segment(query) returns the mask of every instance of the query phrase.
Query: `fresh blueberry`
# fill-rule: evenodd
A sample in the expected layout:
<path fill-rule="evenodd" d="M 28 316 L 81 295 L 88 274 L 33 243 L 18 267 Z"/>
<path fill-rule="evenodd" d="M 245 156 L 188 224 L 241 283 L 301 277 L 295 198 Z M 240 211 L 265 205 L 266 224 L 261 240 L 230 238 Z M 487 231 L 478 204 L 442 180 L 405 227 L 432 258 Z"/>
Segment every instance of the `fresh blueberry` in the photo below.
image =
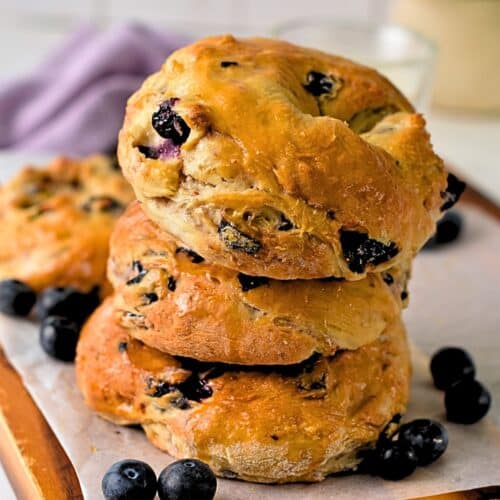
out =
<path fill-rule="evenodd" d="M 405 424 L 399 429 L 399 442 L 403 442 L 413 449 L 417 456 L 419 466 L 429 465 L 438 459 L 446 450 L 448 443 L 448 434 L 446 428 L 438 422 L 427 419 L 417 419 L 413 421 Z"/>
<path fill-rule="evenodd" d="M 160 104 L 159 108 L 152 116 L 152 126 L 160 136 L 166 139 L 170 139 L 175 145 L 181 145 L 186 141 L 190 133 L 190 129 L 182 117 L 175 112 L 173 108 L 178 99 L 172 98 Z"/>
<path fill-rule="evenodd" d="M 426 250 L 433 249 L 442 245 L 444 245 L 454 241 L 459 237 L 463 224 L 462 216 L 457 212 L 452 211 L 444 214 L 441 220 L 438 221 L 435 234 L 427 241 L 423 248 Z"/>
<path fill-rule="evenodd" d="M 49 316 L 44 318 L 40 326 L 39 337 L 41 346 L 47 354 L 56 359 L 69 362 L 75 360 L 77 341 L 78 343 L 80 327 L 76 322 L 60 316 Z"/>
<path fill-rule="evenodd" d="M 473 379 L 464 379 L 454 384 L 445 391 L 445 406 L 448 420 L 454 422 L 462 424 L 474 424 L 483 418 L 488 412 L 491 405 L 491 396 L 488 390 L 479 382 Z"/>
<path fill-rule="evenodd" d="M 216 477 L 208 465 L 196 459 L 184 459 L 172 463 L 161 472 L 158 479 L 158 494 L 161 500 L 212 500 L 215 495 L 217 484 Z"/>
<path fill-rule="evenodd" d="M 323 94 L 329 93 L 333 90 L 334 83 L 331 77 L 317 71 L 310 71 L 307 75 L 306 84 L 304 84 L 304 88 L 311 94 L 317 97 Z"/>
<path fill-rule="evenodd" d="M 83 293 L 72 287 L 52 287 L 43 291 L 39 298 L 36 308 L 37 316 L 41 319 L 54 315 L 67 317 L 78 323 L 82 323 L 93 311 L 99 304 L 99 297 L 97 287 L 87 293 Z"/>
<path fill-rule="evenodd" d="M 153 500 L 156 494 L 157 486 L 156 476 L 152 468 L 147 464 L 141 461 L 128 459 L 117 462 L 110 467 L 103 477 L 101 486 L 103 494 L 106 500 Z"/>
<path fill-rule="evenodd" d="M 400 480 L 412 474 L 416 469 L 418 462 L 417 455 L 411 446 L 403 442 L 387 440 L 377 450 L 373 465 L 373 472 L 384 479 L 391 480 Z"/>
<path fill-rule="evenodd" d="M 445 390 L 453 384 L 464 379 L 473 379 L 475 375 L 475 366 L 471 357 L 467 352 L 460 348 L 454 347 L 445 347 L 436 352 L 432 357 L 430 365 L 431 372 L 436 388 L 441 390 Z"/>
<path fill-rule="evenodd" d="M 369 238 L 367 234 L 356 231 L 342 229 L 340 235 L 340 240 L 344 256 L 349 268 L 352 272 L 359 273 L 364 272 L 365 268 L 368 264 L 377 265 L 389 260 L 398 254 L 399 250 L 394 242 L 387 244 L 381 242 L 374 239 Z"/>
<path fill-rule="evenodd" d="M 454 174 L 449 173 L 447 179 L 447 187 L 445 191 L 441 193 L 441 197 L 444 201 L 441 207 L 441 211 L 447 210 L 457 203 L 465 189 L 466 185 L 463 181 L 459 180 Z"/>
<path fill-rule="evenodd" d="M 36 298 L 36 294 L 27 284 L 15 279 L 9 279 L 0 281 L 0 311 L 8 315 L 21 316 L 27 316 L 35 304 Z"/>

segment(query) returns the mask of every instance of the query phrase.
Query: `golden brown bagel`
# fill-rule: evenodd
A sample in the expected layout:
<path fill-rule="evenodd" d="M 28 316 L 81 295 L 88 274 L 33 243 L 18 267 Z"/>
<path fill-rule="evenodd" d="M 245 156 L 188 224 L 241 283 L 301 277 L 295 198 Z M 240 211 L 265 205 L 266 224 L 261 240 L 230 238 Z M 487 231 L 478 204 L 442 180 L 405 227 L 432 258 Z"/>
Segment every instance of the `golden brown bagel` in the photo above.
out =
<path fill-rule="evenodd" d="M 401 296 L 407 276 L 390 269 L 385 275 L 370 274 L 362 280 L 354 282 L 325 279 L 281 281 L 249 276 L 208 262 L 176 242 L 171 236 L 146 217 L 139 203 L 133 202 L 119 220 L 111 237 L 108 276 L 116 292 L 115 306 L 121 313 L 122 325 L 128 327 L 131 335 L 150 346 L 173 355 L 188 356 L 203 361 L 245 364 L 292 364 L 308 359 L 314 352 L 329 356 L 339 349 L 355 349 L 376 339 L 400 312 L 402 305 Z"/>
<path fill-rule="evenodd" d="M 319 481 L 331 473 L 354 469 L 361 459 L 362 452 L 373 446 L 394 415 L 403 413 L 407 406 L 410 365 L 404 327 L 397 317 L 378 340 L 355 351 L 343 351 L 330 358 L 315 357 L 302 364 L 284 368 L 240 368 L 223 365 L 201 364 L 186 360 L 181 361 L 149 348 L 130 338 L 127 331 L 119 326 L 110 298 L 93 315 L 84 327 L 79 344 L 76 364 L 78 384 L 88 405 L 105 418 L 121 424 L 141 424 L 152 443 L 177 458 L 192 457 L 206 461 L 218 475 L 258 482 L 274 482 Z"/>
<path fill-rule="evenodd" d="M 119 160 L 147 214 L 164 229 L 211 262 L 251 275 L 283 279 L 307 279 L 335 276 L 357 281 L 369 272 L 381 271 L 412 258 L 433 232 L 446 193 L 447 179 L 441 160 L 433 152 L 423 118 L 414 112 L 407 100 L 380 73 L 345 59 L 275 40 L 257 39 L 237 40 L 229 35 L 201 40 L 172 54 L 159 72 L 151 76 L 130 99 L 119 141 Z"/>
<path fill-rule="evenodd" d="M 106 267 L 110 234 L 116 219 L 133 197 L 133 192 L 114 162 L 108 157 L 96 155 L 79 160 L 60 157 L 43 168 L 25 167 L 0 189 L 0 233 L 2 241 L 0 248 L 0 279 L 16 279 L 26 282 L 38 292 L 49 286 L 72 286 L 86 292 L 98 285 L 103 293 L 110 290 L 106 277 Z"/>

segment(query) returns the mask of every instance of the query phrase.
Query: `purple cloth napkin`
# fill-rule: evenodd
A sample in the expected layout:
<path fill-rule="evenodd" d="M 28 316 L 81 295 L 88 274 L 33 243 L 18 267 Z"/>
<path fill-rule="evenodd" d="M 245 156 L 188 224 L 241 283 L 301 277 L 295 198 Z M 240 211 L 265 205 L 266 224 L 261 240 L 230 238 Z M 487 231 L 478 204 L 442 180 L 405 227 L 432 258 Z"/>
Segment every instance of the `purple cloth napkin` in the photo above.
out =
<path fill-rule="evenodd" d="M 77 155 L 112 151 L 116 144 L 118 132 L 122 122 L 127 98 L 138 88 L 146 76 L 158 69 L 168 55 L 187 41 L 177 36 L 168 36 L 135 24 L 116 26 L 104 31 L 96 27 L 86 26 L 77 29 L 56 52 L 29 76 L 0 87 L 0 148 L 36 152 L 63 153 Z"/>

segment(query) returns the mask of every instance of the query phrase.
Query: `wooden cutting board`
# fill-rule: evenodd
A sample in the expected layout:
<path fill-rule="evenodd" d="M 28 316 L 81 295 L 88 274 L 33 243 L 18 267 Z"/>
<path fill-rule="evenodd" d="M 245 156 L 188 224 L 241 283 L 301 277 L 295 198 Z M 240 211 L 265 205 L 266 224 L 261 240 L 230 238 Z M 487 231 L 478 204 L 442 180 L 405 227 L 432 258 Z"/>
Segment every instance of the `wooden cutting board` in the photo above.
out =
<path fill-rule="evenodd" d="M 11 365 L 0 348 L 0 459 L 4 466 L 8 477 L 19 500 L 45 499 L 50 500 L 70 500 L 83 499 L 78 479 L 71 463 L 43 416 L 24 386 L 20 377 Z M 500 485 L 476 490 L 464 491 L 428 497 L 424 500 L 478 500 L 500 498 Z M 468 188 L 461 202 L 477 206 L 500 220 L 500 208 L 472 189 Z"/>

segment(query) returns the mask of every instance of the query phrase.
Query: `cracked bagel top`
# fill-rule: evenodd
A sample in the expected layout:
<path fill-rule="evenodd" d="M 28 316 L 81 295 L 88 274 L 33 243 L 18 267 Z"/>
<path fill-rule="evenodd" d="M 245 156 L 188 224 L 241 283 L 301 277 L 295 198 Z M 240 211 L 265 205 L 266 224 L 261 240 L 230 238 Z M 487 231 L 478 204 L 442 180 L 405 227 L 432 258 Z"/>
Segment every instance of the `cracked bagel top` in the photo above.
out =
<path fill-rule="evenodd" d="M 306 279 L 335 276 L 357 281 L 369 272 L 380 271 L 414 255 L 432 233 L 444 203 L 457 193 L 447 193 L 447 176 L 440 159 L 433 152 L 423 119 L 391 83 L 373 70 L 347 60 L 272 39 L 236 39 L 229 35 L 202 40 L 171 54 L 159 72 L 149 77 L 129 101 L 119 140 L 119 161 L 150 218 L 209 261 L 253 275 L 282 279 Z"/>

